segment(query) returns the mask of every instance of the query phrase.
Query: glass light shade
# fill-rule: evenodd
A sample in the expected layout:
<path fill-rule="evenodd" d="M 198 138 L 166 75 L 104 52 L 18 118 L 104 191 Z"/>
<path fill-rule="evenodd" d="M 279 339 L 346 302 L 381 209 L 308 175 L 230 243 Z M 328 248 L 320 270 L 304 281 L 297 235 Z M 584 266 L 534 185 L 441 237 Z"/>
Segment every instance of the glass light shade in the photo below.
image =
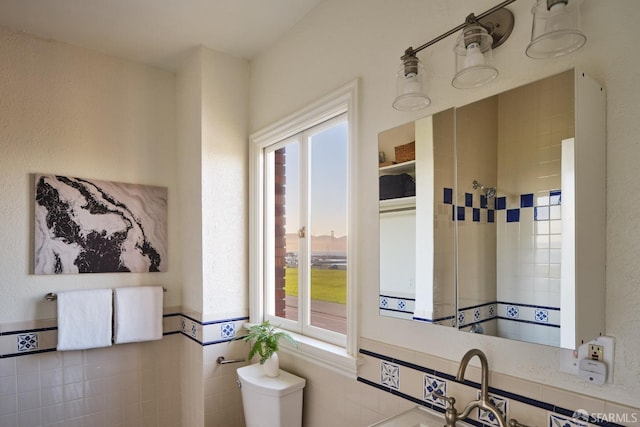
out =
<path fill-rule="evenodd" d="M 417 57 L 412 56 L 404 59 L 400 66 L 396 75 L 396 97 L 393 103 L 394 108 L 401 111 L 412 111 L 426 108 L 431 102 L 430 98 L 425 94 L 424 87 L 424 67 Z"/>
<path fill-rule="evenodd" d="M 535 59 L 541 59 L 565 55 L 578 49 L 586 43 L 586 37 L 580 28 L 579 0 L 538 0 L 532 9 L 533 21 L 531 41 L 526 50 L 526 55 Z"/>
<path fill-rule="evenodd" d="M 498 75 L 498 70 L 491 64 L 492 60 L 492 48 L 493 38 L 490 36 L 485 28 L 479 25 L 470 25 L 464 29 L 463 33 L 458 38 L 454 50 L 456 57 L 456 73 L 452 81 L 452 85 L 457 88 L 472 88 L 480 86 L 493 81 Z"/>

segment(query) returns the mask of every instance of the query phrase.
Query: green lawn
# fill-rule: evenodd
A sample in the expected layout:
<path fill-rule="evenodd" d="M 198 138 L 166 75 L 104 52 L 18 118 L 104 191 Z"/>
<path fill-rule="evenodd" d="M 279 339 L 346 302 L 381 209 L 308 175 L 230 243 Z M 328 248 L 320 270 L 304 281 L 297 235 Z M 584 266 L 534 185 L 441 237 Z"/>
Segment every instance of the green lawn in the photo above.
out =
<path fill-rule="evenodd" d="M 312 269 L 311 268 L 312 292 L 311 298 L 316 300 L 346 304 L 346 270 Z M 287 296 L 298 296 L 298 268 L 286 268 L 286 287 L 285 291 Z"/>

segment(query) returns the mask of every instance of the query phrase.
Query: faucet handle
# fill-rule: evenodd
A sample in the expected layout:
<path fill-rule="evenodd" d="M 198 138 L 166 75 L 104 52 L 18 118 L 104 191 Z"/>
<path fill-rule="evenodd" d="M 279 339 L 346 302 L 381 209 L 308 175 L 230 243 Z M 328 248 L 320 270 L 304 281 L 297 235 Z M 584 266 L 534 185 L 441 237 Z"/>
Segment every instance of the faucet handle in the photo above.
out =
<path fill-rule="evenodd" d="M 529 427 L 525 425 L 520 423 L 515 419 L 510 419 L 509 422 L 509 427 Z"/>
<path fill-rule="evenodd" d="M 435 398 L 445 400 L 446 406 L 452 408 L 454 407 L 456 401 L 454 397 L 448 397 L 445 395 L 440 391 L 435 391 L 430 394 Z M 511 426 L 514 427 L 518 427 L 516 426 Z"/>

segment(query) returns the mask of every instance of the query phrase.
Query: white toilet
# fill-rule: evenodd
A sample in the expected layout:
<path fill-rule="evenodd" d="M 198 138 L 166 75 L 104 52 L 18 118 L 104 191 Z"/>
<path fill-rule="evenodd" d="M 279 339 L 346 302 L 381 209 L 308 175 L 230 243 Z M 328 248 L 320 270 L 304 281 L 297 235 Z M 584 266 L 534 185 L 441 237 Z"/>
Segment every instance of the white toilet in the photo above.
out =
<path fill-rule="evenodd" d="M 237 369 L 243 404 L 246 427 L 302 427 L 302 410 L 303 390 L 306 380 L 281 370 L 278 377 L 268 377 L 263 374 L 263 365 L 253 364 Z"/>

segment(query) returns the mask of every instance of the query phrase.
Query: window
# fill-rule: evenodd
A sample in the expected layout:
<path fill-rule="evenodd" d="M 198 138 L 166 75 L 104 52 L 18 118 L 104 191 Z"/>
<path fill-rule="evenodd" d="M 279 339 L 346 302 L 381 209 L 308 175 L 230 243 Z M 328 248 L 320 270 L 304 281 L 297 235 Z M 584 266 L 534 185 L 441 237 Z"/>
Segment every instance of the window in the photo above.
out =
<path fill-rule="evenodd" d="M 251 221 L 250 240 L 251 322 L 259 322 L 267 318 L 274 324 L 297 334 L 341 347 L 351 354 L 355 353 L 355 308 L 356 304 L 355 281 L 354 229 L 351 225 L 355 203 L 353 190 L 355 173 L 355 102 L 357 85 L 355 81 L 302 111 L 251 136 Z"/>

